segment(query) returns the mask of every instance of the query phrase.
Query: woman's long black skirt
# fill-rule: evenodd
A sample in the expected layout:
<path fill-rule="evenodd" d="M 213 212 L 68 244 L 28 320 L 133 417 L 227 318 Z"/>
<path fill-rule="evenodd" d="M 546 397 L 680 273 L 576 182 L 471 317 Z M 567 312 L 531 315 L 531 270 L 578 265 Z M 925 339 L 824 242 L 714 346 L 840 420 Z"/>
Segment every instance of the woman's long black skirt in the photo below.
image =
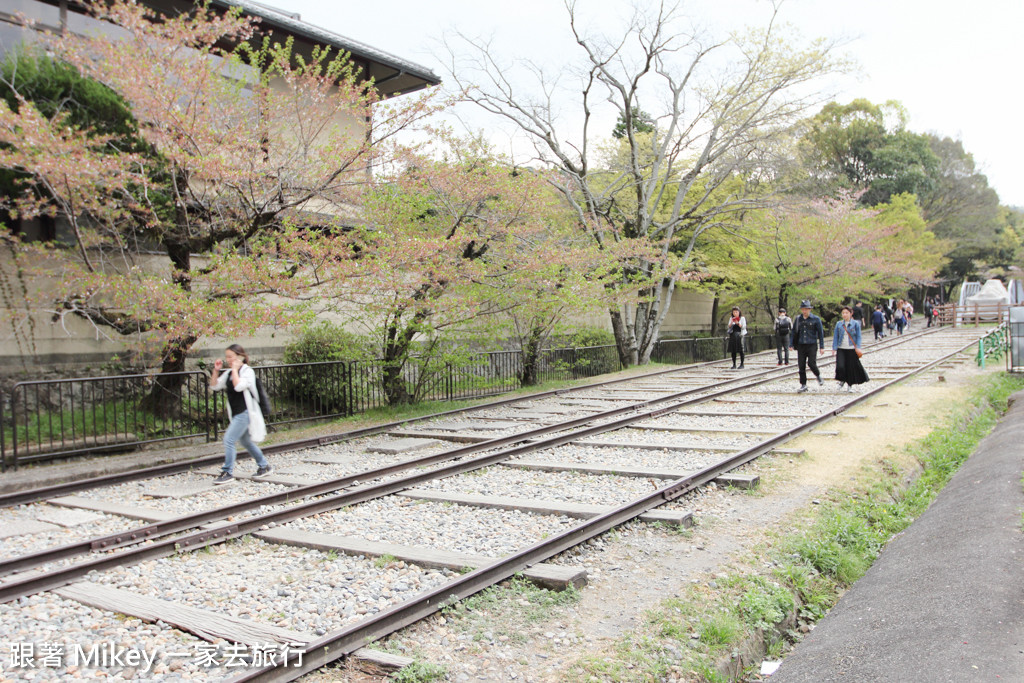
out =
<path fill-rule="evenodd" d="M 732 353 L 741 353 L 744 351 L 743 344 L 743 337 L 741 333 L 730 333 L 729 336 L 727 348 L 727 352 Z"/>
<path fill-rule="evenodd" d="M 869 378 L 860 361 L 854 349 L 838 349 L 836 355 L 836 361 L 835 380 L 851 385 L 856 385 L 868 382 Z"/>

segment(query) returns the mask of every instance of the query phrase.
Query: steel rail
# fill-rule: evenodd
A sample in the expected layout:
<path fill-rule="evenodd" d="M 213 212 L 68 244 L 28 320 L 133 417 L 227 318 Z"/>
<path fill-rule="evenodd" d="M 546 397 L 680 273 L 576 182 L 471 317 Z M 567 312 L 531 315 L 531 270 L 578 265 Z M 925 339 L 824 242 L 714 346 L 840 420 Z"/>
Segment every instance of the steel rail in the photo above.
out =
<path fill-rule="evenodd" d="M 511 445 L 555 432 L 563 431 L 706 391 L 715 386 L 740 384 L 711 396 L 716 397 L 792 374 L 797 370 L 777 367 L 703 386 L 697 387 L 563 422 L 473 444 L 371 470 L 367 470 L 331 480 L 294 488 L 229 505 L 154 523 L 102 537 L 93 538 L 0 561 L 0 576 L 99 551 L 105 551 L 142 542 L 148 542 L 213 522 L 218 522 L 260 507 L 288 503 L 335 492 L 360 481 L 367 481 L 404 471 Z M 570 438 L 555 445 L 593 434 L 589 429 L 570 433 Z M 689 404 L 697 404 L 711 399 L 705 398 L 687 401 L 672 408 L 655 411 L 653 415 Z M 910 341 L 910 335 L 892 341 L 888 348 Z M 774 374 L 779 375 L 759 382 L 749 381 Z M 543 448 L 549 441 L 532 448 Z M 366 499 L 344 503 L 362 502 Z"/>
<path fill-rule="evenodd" d="M 152 540 L 213 522 L 217 522 L 262 506 L 285 504 L 315 496 L 333 493 L 356 482 L 371 480 L 399 472 L 506 446 L 555 432 L 573 428 L 649 406 L 706 391 L 712 387 L 745 382 L 768 374 L 785 372 L 776 367 L 762 371 L 692 388 L 567 421 L 448 450 L 438 453 L 322 482 L 294 488 L 229 505 L 154 523 L 101 537 L 93 538 L 0 561 L 0 576 L 96 551 L 101 551 Z"/>
<path fill-rule="evenodd" d="M 373 641 L 421 619 L 444 607 L 508 578 L 535 563 L 546 560 L 668 501 L 674 500 L 707 483 L 724 473 L 750 461 L 786 441 L 829 420 L 894 385 L 944 362 L 979 342 L 975 339 L 948 354 L 893 379 L 793 428 L 782 432 L 754 446 L 687 476 L 674 481 L 649 494 L 593 519 L 579 523 L 575 526 L 512 555 L 495 561 L 461 576 L 410 601 L 387 609 L 354 625 L 339 630 L 307 644 L 303 650 L 290 653 L 279 664 L 249 671 L 229 679 L 233 683 L 253 681 L 268 682 L 290 681 L 330 663 Z"/>
<path fill-rule="evenodd" d="M 544 441 L 532 441 L 537 437 L 578 427 L 641 410 L 645 407 L 708 391 L 713 385 L 707 385 L 524 432 L 461 447 L 384 467 L 352 474 L 341 478 L 300 487 L 218 508 L 155 523 L 104 537 L 86 540 L 13 558 L 0 562 L 0 576 L 97 551 L 101 551 L 158 539 L 204 524 L 219 521 L 256 508 L 333 493 L 356 482 L 372 480 L 406 470 L 413 469 L 527 441 L 526 449 L 501 450 L 486 457 L 486 463 L 468 467 L 457 465 L 407 477 L 397 481 L 406 483 L 394 490 L 383 484 L 373 485 L 373 495 L 357 497 L 347 493 L 250 518 L 237 524 L 246 528 L 238 534 L 247 533 L 265 523 L 285 521 L 390 494 L 405 487 L 484 466 L 520 453 L 569 442 L 576 439 L 620 427 L 642 418 L 634 416 L 604 426 L 584 428 Z M 779 379 L 763 376 L 779 372 L 778 368 L 719 382 L 718 386 L 725 384 L 747 383 L 720 391 L 710 396 L 684 400 L 675 407 L 695 404 L 748 387 Z M 179 540 L 187 547 L 194 542 L 188 539 L 207 537 L 208 532 L 201 532 Z M 0 602 L 4 601 L 4 588 L 21 583 L 9 582 L 0 586 Z M 253 528 L 249 520 L 262 520 Z M 293 511 L 299 511 L 291 516 L 283 516 Z M 758 377 L 764 378 L 756 382 L 749 381 Z M 476 463 L 479 458 L 465 462 Z M 106 568 L 105 564 L 92 568 Z"/>
<path fill-rule="evenodd" d="M 780 371 L 776 369 L 725 381 L 721 384 L 746 383 L 697 397 L 685 399 L 671 406 L 638 412 L 644 407 L 680 398 L 688 394 L 706 392 L 707 386 L 631 405 L 539 429 L 534 432 L 565 431 L 568 424 L 585 425 L 599 418 L 612 418 L 629 413 L 634 414 L 612 421 L 594 425 L 539 441 L 528 440 L 520 445 L 426 472 L 414 473 L 391 481 L 364 485 L 347 492 L 259 515 L 188 535 L 165 540 L 139 539 L 130 541 L 150 540 L 150 544 L 28 577 L 0 584 L 0 603 L 64 585 L 90 572 L 122 566 L 226 541 L 261 529 L 266 525 L 277 524 L 389 495 L 425 482 L 452 476 L 491 465 L 521 454 L 558 446 L 585 437 L 621 428 L 638 421 L 660 416 L 687 406 L 698 404 L 748 388 L 776 381 L 779 377 L 763 377 Z M 491 441 L 459 448 L 460 456 L 437 454 L 416 461 L 461 458 L 462 452 L 494 447 Z M 515 443 L 525 440 L 521 434 L 495 439 Z M 11 560 L 11 566 L 29 558 L 37 559 L 50 551 Z M 257 508 L 251 500 L 241 504 Z M 347 478 L 367 477 L 365 472 Z M 910 339 L 906 337 L 892 345 L 898 345 Z M 791 375 L 791 371 L 782 371 L 782 376 Z"/>
<path fill-rule="evenodd" d="M 661 375 L 728 362 L 727 358 L 713 361 L 704 361 L 636 375 L 577 386 L 549 390 L 525 396 L 515 396 L 469 407 L 455 409 L 333 434 L 296 440 L 260 447 L 265 454 L 276 454 L 331 444 L 372 435 L 412 424 L 443 417 L 461 415 L 525 401 L 564 395 L 596 388 L 654 377 Z M 100 487 L 165 476 L 186 472 L 194 468 L 219 463 L 223 458 L 222 454 L 197 457 L 186 461 L 164 464 L 115 474 L 103 475 L 82 480 L 21 491 L 0 494 L 0 508 L 30 503 Z M 750 354 L 755 357 L 761 354 Z"/>

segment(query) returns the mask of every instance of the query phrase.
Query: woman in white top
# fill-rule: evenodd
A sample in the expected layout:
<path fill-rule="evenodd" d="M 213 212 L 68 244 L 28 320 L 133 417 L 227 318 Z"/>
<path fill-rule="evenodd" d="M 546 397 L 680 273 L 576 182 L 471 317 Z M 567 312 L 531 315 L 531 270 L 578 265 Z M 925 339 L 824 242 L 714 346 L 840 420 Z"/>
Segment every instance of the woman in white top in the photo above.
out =
<path fill-rule="evenodd" d="M 736 358 L 738 353 L 740 359 L 739 369 L 743 368 L 745 359 L 743 337 L 747 334 L 745 317 L 741 315 L 741 310 L 737 307 L 732 308 L 728 329 L 729 338 L 728 345 L 728 351 L 731 352 L 733 364 L 731 368 L 736 369 Z"/>
<path fill-rule="evenodd" d="M 225 459 L 221 474 L 215 479 L 214 484 L 228 484 L 234 480 L 233 471 L 237 454 L 236 443 L 240 442 L 256 461 L 258 469 L 254 476 L 259 477 L 267 475 L 273 470 L 262 452 L 256 444 L 266 437 L 266 426 L 259 404 L 257 393 L 255 372 L 248 364 L 248 357 L 243 347 L 233 344 L 225 350 L 225 360 L 216 359 L 209 386 L 215 391 L 226 391 L 228 416 L 230 423 L 224 435 Z M 221 374 L 226 361 L 228 371 Z"/>

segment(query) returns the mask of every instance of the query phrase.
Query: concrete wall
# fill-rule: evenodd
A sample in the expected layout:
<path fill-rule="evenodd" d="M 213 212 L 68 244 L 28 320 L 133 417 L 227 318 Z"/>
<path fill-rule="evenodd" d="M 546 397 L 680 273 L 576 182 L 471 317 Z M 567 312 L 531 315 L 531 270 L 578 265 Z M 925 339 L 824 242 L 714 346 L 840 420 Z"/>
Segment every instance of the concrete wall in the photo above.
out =
<path fill-rule="evenodd" d="M 14 307 L 10 307 L 7 293 L 0 301 L 0 376 L 39 375 L 41 368 L 77 374 L 97 374 L 116 357 L 123 359 L 131 356 L 134 340 L 121 338 L 111 331 L 95 327 L 80 318 L 68 315 L 55 322 L 51 313 L 38 306 L 30 314 L 18 295 L 24 282 L 39 302 L 45 301 L 45 292 L 55 286 L 56 275 L 39 275 L 39 269 L 22 263 L 22 276 L 15 275 L 9 252 L 0 256 L 0 282 L 4 291 L 13 294 Z M 285 346 L 297 338 L 297 331 L 283 327 L 254 330 L 252 334 L 231 339 L 203 338 L 194 346 L 191 359 L 220 357 L 228 343 L 240 343 L 260 361 L 280 359 Z M 662 330 L 662 338 L 686 336 L 696 330 L 709 330 L 713 295 L 677 288 Z M 597 309 L 569 321 L 569 327 L 591 327 L 612 330 L 607 311 Z M 324 314 L 322 318 L 341 324 L 345 320 L 344 316 Z M 167 266 L 155 256 L 147 266 L 154 269 Z M 357 334 L 367 331 L 349 323 L 348 329 Z M 25 275 L 26 270 L 37 274 Z"/>

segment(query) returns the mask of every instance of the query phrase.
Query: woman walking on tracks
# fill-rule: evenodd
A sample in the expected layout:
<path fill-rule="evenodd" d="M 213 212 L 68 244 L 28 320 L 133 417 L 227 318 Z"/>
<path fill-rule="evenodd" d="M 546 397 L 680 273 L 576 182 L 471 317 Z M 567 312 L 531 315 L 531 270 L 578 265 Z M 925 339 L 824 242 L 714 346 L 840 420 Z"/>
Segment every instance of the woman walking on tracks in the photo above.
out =
<path fill-rule="evenodd" d="M 842 318 L 835 326 L 832 349 L 836 354 L 835 378 L 839 383 L 839 389 L 845 387 L 848 392 L 853 390 L 853 386 L 868 382 L 869 378 L 860 361 L 861 349 L 861 329 L 859 321 L 852 319 L 852 309 L 845 305 L 842 310 Z"/>
<path fill-rule="evenodd" d="M 745 357 L 743 345 L 744 337 L 747 333 L 745 317 L 741 315 L 741 310 L 737 307 L 733 307 L 731 313 L 728 329 L 729 334 L 728 349 L 732 356 L 732 369 L 737 369 L 736 362 L 737 353 L 740 359 L 739 369 L 743 369 L 744 365 Z"/>
<path fill-rule="evenodd" d="M 261 477 L 270 473 L 272 468 L 262 452 L 256 444 L 266 437 L 266 426 L 260 407 L 257 393 L 255 372 L 248 364 L 248 357 L 243 347 L 233 344 L 225 350 L 225 360 L 216 359 L 209 386 L 215 391 L 226 391 L 228 412 L 230 423 L 224 437 L 225 459 L 221 474 L 214 480 L 214 484 L 228 484 L 234 480 L 233 473 L 237 452 L 236 443 L 240 442 L 256 461 L 258 469 L 254 476 Z M 226 361 L 228 371 L 220 374 Z"/>

